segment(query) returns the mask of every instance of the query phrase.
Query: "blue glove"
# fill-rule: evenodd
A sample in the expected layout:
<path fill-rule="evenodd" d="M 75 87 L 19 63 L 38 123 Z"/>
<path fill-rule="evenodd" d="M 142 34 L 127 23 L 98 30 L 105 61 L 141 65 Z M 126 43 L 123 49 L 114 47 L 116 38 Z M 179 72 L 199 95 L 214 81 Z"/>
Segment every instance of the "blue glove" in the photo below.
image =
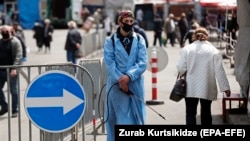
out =
<path fill-rule="evenodd" d="M 22 60 L 24 62 L 28 61 L 27 60 L 27 57 L 23 57 Z"/>

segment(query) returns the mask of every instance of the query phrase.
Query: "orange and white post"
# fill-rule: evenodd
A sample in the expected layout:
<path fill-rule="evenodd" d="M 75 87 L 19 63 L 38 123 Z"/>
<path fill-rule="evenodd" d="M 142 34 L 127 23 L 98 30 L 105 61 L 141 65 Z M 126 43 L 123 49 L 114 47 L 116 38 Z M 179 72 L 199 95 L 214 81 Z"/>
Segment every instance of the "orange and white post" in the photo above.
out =
<path fill-rule="evenodd" d="M 152 78 L 152 100 L 156 100 L 157 98 L 157 80 L 158 64 L 157 51 L 155 50 L 153 50 L 151 54 L 151 62 Z"/>

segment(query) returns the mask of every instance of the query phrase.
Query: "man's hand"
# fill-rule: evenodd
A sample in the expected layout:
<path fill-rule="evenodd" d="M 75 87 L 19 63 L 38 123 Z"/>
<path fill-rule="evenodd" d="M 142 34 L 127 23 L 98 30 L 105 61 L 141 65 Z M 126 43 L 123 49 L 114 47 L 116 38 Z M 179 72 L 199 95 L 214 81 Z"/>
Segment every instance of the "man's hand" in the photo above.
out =
<path fill-rule="evenodd" d="M 17 74 L 16 69 L 11 69 L 10 73 L 10 77 L 15 77 Z"/>
<path fill-rule="evenodd" d="M 128 75 L 124 75 L 118 80 L 119 86 L 124 92 L 128 92 L 129 88 L 128 90 L 128 83 L 130 80 L 129 76 Z"/>
<path fill-rule="evenodd" d="M 77 50 L 78 49 L 82 46 L 78 43 L 76 45 Z"/>

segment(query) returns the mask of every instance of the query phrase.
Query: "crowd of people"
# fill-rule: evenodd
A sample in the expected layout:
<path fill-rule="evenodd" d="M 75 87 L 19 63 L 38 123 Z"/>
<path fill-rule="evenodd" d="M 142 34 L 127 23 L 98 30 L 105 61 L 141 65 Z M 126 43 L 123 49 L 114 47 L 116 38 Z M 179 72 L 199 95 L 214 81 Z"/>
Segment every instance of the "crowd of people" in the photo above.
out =
<path fill-rule="evenodd" d="M 228 36 L 232 36 L 230 37 L 235 40 L 237 39 L 237 32 L 239 28 L 238 24 L 237 23 L 237 15 L 236 11 L 229 11 L 226 15 L 226 13 L 221 11 L 217 11 L 217 15 L 215 17 L 211 18 L 213 14 L 210 13 L 206 11 L 202 14 L 202 19 L 199 21 L 197 18 L 197 13 L 193 10 L 195 9 L 190 9 L 186 11 L 188 12 L 183 12 L 179 15 L 174 15 L 173 13 L 169 13 L 167 17 L 166 18 L 160 17 L 159 18 L 159 13 L 155 13 L 153 22 L 154 28 L 153 27 L 154 35 L 154 39 L 153 46 L 156 46 L 156 41 L 160 39 L 159 44 L 160 47 L 164 46 L 166 47 L 169 39 L 170 46 L 174 47 L 178 43 L 181 48 L 185 46 L 187 39 L 190 44 L 191 42 L 191 36 L 194 30 L 199 27 L 203 27 L 207 29 L 210 33 L 214 32 L 218 34 L 218 36 L 223 36 L 224 34 Z"/>

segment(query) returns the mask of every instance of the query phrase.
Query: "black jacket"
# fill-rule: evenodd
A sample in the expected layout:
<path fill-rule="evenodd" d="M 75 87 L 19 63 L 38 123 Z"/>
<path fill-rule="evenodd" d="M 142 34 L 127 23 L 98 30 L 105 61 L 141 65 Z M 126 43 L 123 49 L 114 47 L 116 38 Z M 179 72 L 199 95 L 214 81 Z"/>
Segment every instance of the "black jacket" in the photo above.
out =
<path fill-rule="evenodd" d="M 148 47 L 148 39 L 146 33 L 144 29 L 139 27 L 138 25 L 134 25 L 133 27 L 135 32 L 138 33 L 144 37 L 146 44 L 147 49 Z"/>
<path fill-rule="evenodd" d="M 76 50 L 76 45 L 77 43 L 82 44 L 82 37 L 79 31 L 75 28 L 71 29 L 69 29 L 66 40 L 65 46 L 65 50 Z"/>

